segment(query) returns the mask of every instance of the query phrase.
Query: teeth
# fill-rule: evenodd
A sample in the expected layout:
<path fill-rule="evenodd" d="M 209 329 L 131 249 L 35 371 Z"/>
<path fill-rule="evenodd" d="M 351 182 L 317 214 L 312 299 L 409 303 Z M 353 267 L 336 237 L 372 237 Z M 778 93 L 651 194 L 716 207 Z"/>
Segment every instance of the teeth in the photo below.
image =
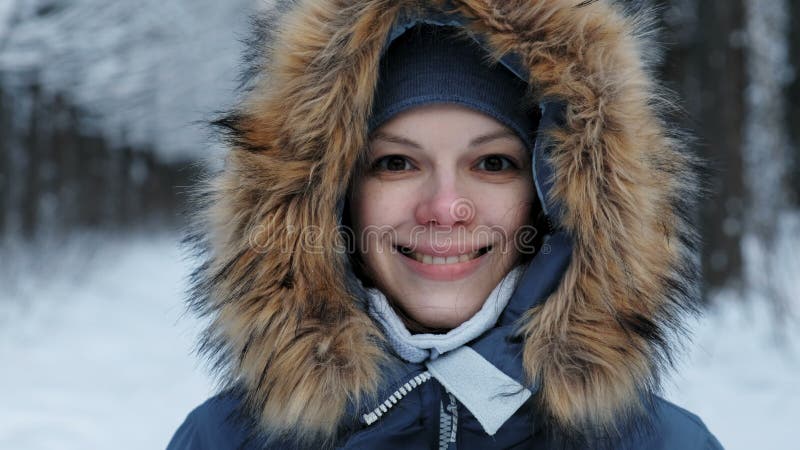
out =
<path fill-rule="evenodd" d="M 426 264 L 432 264 L 439 265 L 460 263 L 469 261 L 479 256 L 479 251 L 476 251 L 469 254 L 464 254 L 457 256 L 440 257 L 422 254 L 415 252 L 408 252 L 406 255 L 411 257 L 417 261 Z"/>

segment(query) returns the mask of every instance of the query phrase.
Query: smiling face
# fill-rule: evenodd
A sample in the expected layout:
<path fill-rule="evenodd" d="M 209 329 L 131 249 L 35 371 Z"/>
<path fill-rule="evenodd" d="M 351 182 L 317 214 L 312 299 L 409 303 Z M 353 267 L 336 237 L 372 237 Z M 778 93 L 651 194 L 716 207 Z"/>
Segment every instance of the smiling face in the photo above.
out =
<path fill-rule="evenodd" d="M 515 133 L 491 117 L 471 109 L 454 104 L 433 104 L 417 107 L 399 114 L 382 125 L 371 135 L 367 169 L 355 181 L 351 197 L 351 218 L 366 273 L 404 315 L 429 328 L 452 329 L 467 320 L 479 310 L 486 298 L 517 261 L 520 251 L 514 239 L 528 222 L 535 193 L 530 172 L 530 158 L 523 143 Z"/>

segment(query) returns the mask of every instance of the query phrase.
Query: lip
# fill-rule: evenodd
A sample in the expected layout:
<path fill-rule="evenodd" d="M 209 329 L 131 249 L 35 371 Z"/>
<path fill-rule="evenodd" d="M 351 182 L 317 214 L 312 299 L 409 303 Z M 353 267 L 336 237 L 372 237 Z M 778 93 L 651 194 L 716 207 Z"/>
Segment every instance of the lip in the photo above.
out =
<path fill-rule="evenodd" d="M 395 253 L 396 257 L 400 258 L 409 269 L 419 276 L 436 281 L 454 281 L 465 278 L 473 273 L 481 266 L 491 252 L 491 250 L 479 256 L 468 261 L 448 264 L 425 264 L 403 254 L 399 252 Z M 442 253 L 438 253 L 437 256 L 442 256 Z"/>

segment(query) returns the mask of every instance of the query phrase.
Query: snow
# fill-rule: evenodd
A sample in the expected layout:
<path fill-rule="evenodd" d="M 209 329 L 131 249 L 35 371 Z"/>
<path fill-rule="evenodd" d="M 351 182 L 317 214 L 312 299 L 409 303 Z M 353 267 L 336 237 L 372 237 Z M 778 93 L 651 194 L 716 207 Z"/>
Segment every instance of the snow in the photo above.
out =
<path fill-rule="evenodd" d="M 800 420 L 800 340 L 800 235 L 800 213 L 786 213 L 775 220 L 777 233 L 773 253 L 764 256 L 760 238 L 751 234 L 743 238 L 743 254 L 745 258 L 745 270 L 753 282 L 745 292 L 723 291 L 713 297 L 712 307 L 704 320 L 693 323 L 694 339 L 687 359 L 667 389 L 667 398 L 699 415 L 727 449 L 777 448 L 797 448 L 795 429 Z"/>
<path fill-rule="evenodd" d="M 20 2 L 1 0 L 0 18 L 14 16 L 13 24 L 3 33 L 4 20 L 0 20 L 0 71 L 19 74 L 24 84 L 38 78 L 48 92 L 66 92 L 72 101 L 87 113 L 86 126 L 100 131 L 119 146 L 128 145 L 138 148 L 154 148 L 166 161 L 207 156 L 211 148 L 207 141 L 207 131 L 196 124 L 206 121 L 233 101 L 242 47 L 239 41 L 248 31 L 247 19 L 258 0 L 144 0 L 133 2 L 98 0 L 25 0 Z"/>
<path fill-rule="evenodd" d="M 47 449 L 122 449 L 163 448 L 187 413 L 211 394 L 213 383 L 191 351 L 201 323 L 183 311 L 183 290 L 191 262 L 183 259 L 174 234 L 142 234 L 92 239 L 73 239 L 34 254 L 19 244 L 4 251 L 0 275 L 0 360 L 4 361 L 0 381 L 0 448 L 24 450 Z M 677 374 L 668 382 L 666 398 L 699 415 L 727 449 L 796 448 L 794 430 L 800 418 L 800 328 L 796 314 L 800 312 L 798 242 L 797 237 L 781 241 L 779 257 L 785 261 L 786 272 L 779 276 L 794 300 L 794 316 L 784 314 L 777 322 L 773 305 L 756 296 L 743 303 L 736 292 L 718 294 L 707 317 L 693 324 L 695 339 Z"/>
<path fill-rule="evenodd" d="M 191 353 L 199 324 L 189 317 L 183 318 L 182 292 L 188 268 L 172 235 L 126 237 L 99 244 L 82 240 L 48 249 L 46 257 L 23 255 L 2 259 L 0 282 L 4 287 L 0 295 L 0 360 L 4 361 L 0 379 L 0 448 L 24 450 L 43 449 L 148 449 L 163 448 L 186 414 L 212 392 L 212 385 Z"/>
<path fill-rule="evenodd" d="M 7 0 L 0 3 L 0 48 L 1 48 L 8 29 L 10 25 L 12 13 L 13 13 L 15 4 L 14 5 L 15 0 Z"/>
<path fill-rule="evenodd" d="M 776 323 L 771 304 L 759 301 L 749 305 L 741 302 L 736 294 L 728 293 L 718 297 L 716 306 L 709 312 L 706 319 L 696 324 L 695 337 L 690 356 L 668 386 L 666 398 L 698 415 L 726 449 L 771 449 L 796 448 L 796 425 L 800 419 L 797 406 L 800 402 L 800 324 L 794 319 L 782 333 L 775 329 Z"/>

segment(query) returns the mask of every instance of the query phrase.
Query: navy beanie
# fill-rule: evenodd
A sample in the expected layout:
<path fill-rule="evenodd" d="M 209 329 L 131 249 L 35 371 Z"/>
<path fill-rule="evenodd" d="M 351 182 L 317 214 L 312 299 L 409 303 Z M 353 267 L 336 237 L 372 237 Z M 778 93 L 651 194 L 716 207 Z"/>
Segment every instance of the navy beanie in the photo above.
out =
<path fill-rule="evenodd" d="M 409 30 L 393 41 L 381 60 L 378 84 L 375 95 L 372 113 L 369 122 L 370 133 L 397 114 L 416 106 L 434 103 L 449 103 L 460 104 L 488 115 L 517 133 L 528 149 L 532 150 L 534 117 L 525 101 L 527 84 L 501 64 L 488 65 L 485 61 L 485 51 L 475 42 L 456 35 L 450 26 L 420 25 Z"/>

